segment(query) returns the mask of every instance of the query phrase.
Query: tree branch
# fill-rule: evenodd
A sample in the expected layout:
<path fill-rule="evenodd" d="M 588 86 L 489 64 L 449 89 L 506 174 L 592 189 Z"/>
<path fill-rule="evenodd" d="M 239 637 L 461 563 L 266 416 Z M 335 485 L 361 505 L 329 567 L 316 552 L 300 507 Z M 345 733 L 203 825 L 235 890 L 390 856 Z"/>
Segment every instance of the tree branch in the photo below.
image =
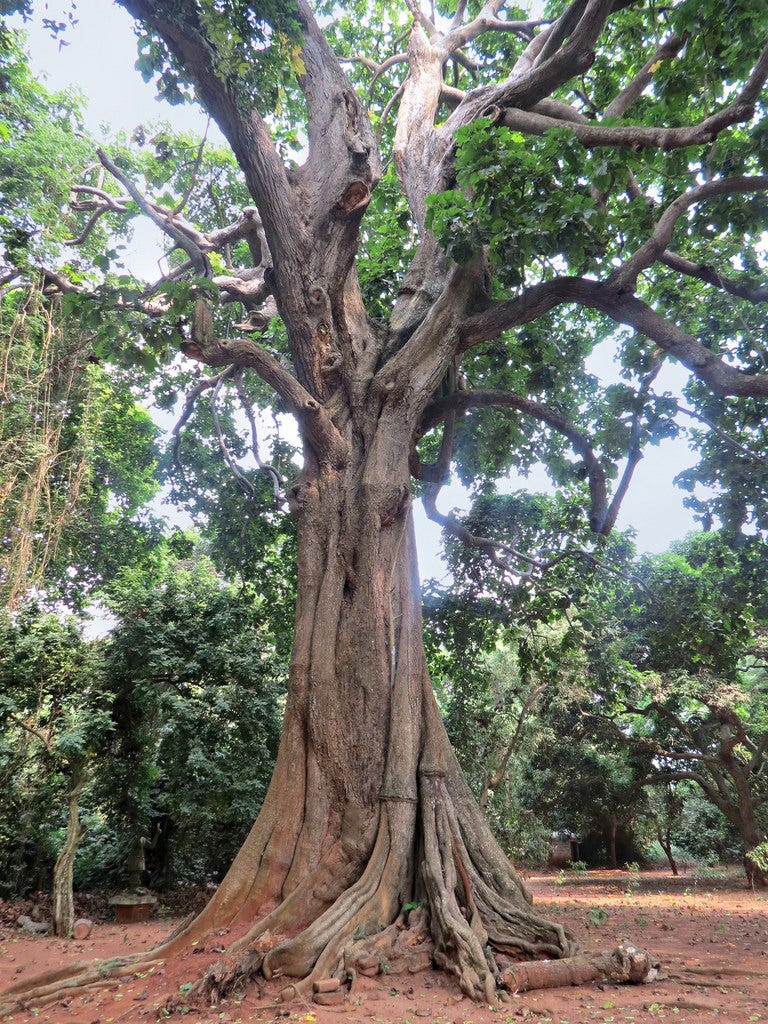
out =
<path fill-rule="evenodd" d="M 719 196 L 737 194 L 745 194 L 768 191 L 768 176 L 739 176 L 706 182 L 677 197 L 664 211 L 658 221 L 650 238 L 623 264 L 611 273 L 605 283 L 607 287 L 622 292 L 635 291 L 637 278 L 640 272 L 655 263 L 666 250 L 678 220 L 691 206 Z"/>
<path fill-rule="evenodd" d="M 617 119 L 623 117 L 627 110 L 631 108 L 651 81 L 655 70 L 661 62 L 674 56 L 680 51 L 685 44 L 686 38 L 672 35 L 657 47 L 655 52 L 624 88 L 620 90 L 604 111 L 604 117 Z"/>
<path fill-rule="evenodd" d="M 430 404 L 425 411 L 420 427 L 420 432 L 425 433 L 450 413 L 462 412 L 469 408 L 484 407 L 507 408 L 535 417 L 565 436 L 582 459 L 588 476 L 591 503 L 590 514 L 590 526 L 594 533 L 602 533 L 608 512 L 606 479 L 604 470 L 585 436 L 557 412 L 542 404 L 509 392 L 492 390 L 483 391 L 467 390 L 453 393 Z"/>
<path fill-rule="evenodd" d="M 527 288 L 517 298 L 489 303 L 483 311 L 466 318 L 460 328 L 459 352 L 492 339 L 512 327 L 527 323 L 558 305 L 572 302 L 600 310 L 617 322 L 629 325 L 652 340 L 663 350 L 676 358 L 711 387 L 716 394 L 744 397 L 768 397 L 768 375 L 748 373 L 725 363 L 719 356 L 633 295 L 618 293 L 599 282 L 577 277 L 556 278 Z"/>
<path fill-rule="evenodd" d="M 653 362 L 651 371 L 644 378 L 639 389 L 632 417 L 632 423 L 630 433 L 630 443 L 628 448 L 626 465 L 607 511 L 604 523 L 601 531 L 604 536 L 608 536 L 612 531 L 636 468 L 643 456 L 641 442 L 640 415 L 644 406 L 644 400 L 649 395 L 651 386 L 661 370 L 663 363 L 663 358 L 655 357 Z"/>
<path fill-rule="evenodd" d="M 674 128 L 650 127 L 639 125 L 606 126 L 599 124 L 566 121 L 535 112 L 511 108 L 492 108 L 488 115 L 495 123 L 532 135 L 542 135 L 553 129 L 568 128 L 585 148 L 594 148 L 606 146 L 628 148 L 639 150 L 643 148 L 657 148 L 665 151 L 712 142 L 724 128 L 734 124 L 749 121 L 754 113 L 754 106 L 740 102 L 731 105 L 693 125 Z"/>
<path fill-rule="evenodd" d="M 298 421 L 302 432 L 314 449 L 319 461 L 336 466 L 345 464 L 349 447 L 334 425 L 327 411 L 274 356 L 251 338 L 219 339 L 215 337 L 210 311 L 203 299 L 197 299 L 191 341 L 182 343 L 181 348 L 185 355 L 211 366 L 233 365 L 252 368 L 279 394 Z"/>
<path fill-rule="evenodd" d="M 753 303 L 768 302 L 768 287 L 764 286 L 752 285 L 726 277 L 715 269 L 705 264 L 695 263 L 666 248 L 659 257 L 659 262 L 687 276 L 693 277 L 735 296 Z"/>

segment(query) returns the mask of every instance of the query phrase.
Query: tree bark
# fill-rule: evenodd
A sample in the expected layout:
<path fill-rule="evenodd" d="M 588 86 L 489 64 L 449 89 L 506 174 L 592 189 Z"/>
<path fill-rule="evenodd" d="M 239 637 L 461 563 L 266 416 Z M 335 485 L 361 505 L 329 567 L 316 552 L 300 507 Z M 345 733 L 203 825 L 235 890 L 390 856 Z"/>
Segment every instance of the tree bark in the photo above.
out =
<path fill-rule="evenodd" d="M 311 980 L 334 973 L 352 936 L 375 935 L 395 920 L 404 904 L 418 899 L 428 904 L 436 960 L 455 973 L 466 993 L 485 996 L 499 978 L 487 944 L 509 952 L 556 957 L 566 955 L 572 945 L 560 926 L 547 923 L 533 914 L 527 893 L 491 835 L 462 776 L 440 718 L 426 669 L 410 496 L 401 416 L 395 403 L 385 407 L 361 443 L 350 433 L 351 459 L 344 470 L 309 465 L 290 492 L 298 523 L 300 579 L 285 725 L 274 775 L 259 818 L 218 892 L 189 934 L 226 927 L 236 936 L 233 950 L 244 950 L 269 933 L 270 943 L 261 968 L 265 975 Z"/>
<path fill-rule="evenodd" d="M 657 838 L 660 845 L 667 858 L 673 876 L 677 877 L 679 873 L 677 864 L 672 851 L 672 842 L 669 829 L 663 831 L 660 827 L 657 832 Z"/>
<path fill-rule="evenodd" d="M 618 822 L 615 813 L 611 813 L 607 816 L 605 837 L 606 838 L 608 865 L 611 869 L 616 869 L 618 865 L 616 843 Z"/>
<path fill-rule="evenodd" d="M 56 862 L 53 874 L 53 930 L 56 935 L 67 937 L 72 933 L 74 922 L 73 873 L 74 862 L 79 844 L 86 830 L 79 820 L 79 802 L 80 794 L 87 780 L 86 773 L 82 770 L 77 774 L 68 799 L 68 824 L 64 843 Z"/>

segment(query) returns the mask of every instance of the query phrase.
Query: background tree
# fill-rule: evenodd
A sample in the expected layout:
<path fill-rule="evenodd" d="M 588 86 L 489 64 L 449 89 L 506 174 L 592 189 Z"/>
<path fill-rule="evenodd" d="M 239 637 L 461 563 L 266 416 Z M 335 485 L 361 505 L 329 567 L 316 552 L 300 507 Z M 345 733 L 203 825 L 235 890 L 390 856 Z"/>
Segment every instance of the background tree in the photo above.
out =
<path fill-rule="evenodd" d="M 15 617 L 4 611 L 0 617 L 0 663 L 2 738 L 0 749 L 0 770 L 3 783 L 0 810 L 0 862 L 7 896 L 49 886 L 53 866 L 53 928 L 58 935 L 69 936 L 74 920 L 72 885 L 75 855 L 84 832 L 80 819 L 80 797 L 90 778 L 99 746 L 112 726 L 110 695 L 101 687 L 93 653 L 83 639 L 75 622 L 26 604 Z M 51 840 L 59 830 L 60 840 L 55 845 Z"/>
<path fill-rule="evenodd" d="M 703 534 L 675 546 L 670 553 L 645 560 L 635 571 L 635 585 L 615 579 L 594 591 L 595 605 L 584 615 L 589 663 L 587 694 L 598 695 L 599 713 L 590 715 L 596 729 L 608 723 L 615 739 L 645 751 L 653 758 L 649 781 L 664 785 L 684 780 L 693 781 L 740 835 L 746 854 L 764 840 L 766 823 L 765 759 L 768 748 L 764 712 L 766 683 L 764 569 L 766 545 L 757 538 L 742 538 L 735 549 L 719 534 Z M 762 874 L 746 862 L 749 876 L 762 881 Z"/>
<path fill-rule="evenodd" d="M 109 586 L 105 599 L 117 622 L 103 644 L 103 672 L 113 695 L 114 730 L 110 736 L 95 794 L 118 836 L 125 863 L 130 847 L 143 836 L 160 835 L 146 862 L 156 884 L 168 887 L 180 880 L 200 880 L 218 875 L 234 856 L 261 805 L 276 754 L 285 666 L 277 656 L 267 616 L 267 598 L 250 587 L 237 590 L 220 577 L 207 558 L 190 550 L 187 560 L 162 551 L 140 568 L 124 570 Z M 170 542 L 171 550 L 184 542 L 178 536 Z"/>
<path fill-rule="evenodd" d="M 451 751 L 426 674 L 411 516 L 412 476 L 422 479 L 431 511 L 455 455 L 465 476 L 497 477 L 514 463 L 546 458 L 557 481 L 580 487 L 593 535 L 608 535 L 643 445 L 674 432 L 675 402 L 653 390 L 663 360 L 674 357 L 723 401 L 764 403 L 768 391 L 762 348 L 763 293 L 753 271 L 760 257 L 744 258 L 765 223 L 764 113 L 766 10 L 754 0 L 737 0 L 726 13 L 717 3 L 687 0 L 668 9 L 620 0 L 571 0 L 534 19 L 496 2 L 430 10 L 393 3 L 380 7 L 374 32 L 364 6 L 273 5 L 123 2 L 140 23 L 140 69 L 171 99 L 197 95 L 230 143 L 252 203 L 220 228 L 184 219 L 185 195 L 156 203 L 121 166 L 119 153 L 99 152 L 99 164 L 116 182 L 117 199 L 88 172 L 78 193 L 86 236 L 102 215 L 139 209 L 163 230 L 181 261 L 155 289 L 119 290 L 119 300 L 155 317 L 194 297 L 194 317 L 182 351 L 217 371 L 200 386 L 236 385 L 241 369 L 254 369 L 298 422 L 305 462 L 285 491 L 298 525 L 298 599 L 285 725 L 273 780 L 254 829 L 207 910 L 174 941 L 178 950 L 225 926 L 246 956 L 235 970 L 308 979 L 336 970 L 353 935 L 387 926 L 416 895 L 427 905 L 436 962 L 455 972 L 465 992 L 492 1000 L 499 970 L 494 954 L 564 955 L 571 947 L 562 927 L 538 919 L 478 810 Z M 600 389 L 584 362 L 597 343 L 609 340 L 619 356 L 620 380 Z M 499 541 L 484 548 L 522 575 L 532 564 Z M 208 254 L 229 246 L 232 266 L 218 274 Z M 268 930 L 277 941 L 263 958 L 253 944 Z M 376 197 L 383 164 L 391 159 L 391 176 Z M 226 308 L 236 301 L 244 316 L 232 326 Z M 371 240 L 380 232 L 398 238 L 386 247 Z M 486 430 L 493 409 L 503 418 Z"/>

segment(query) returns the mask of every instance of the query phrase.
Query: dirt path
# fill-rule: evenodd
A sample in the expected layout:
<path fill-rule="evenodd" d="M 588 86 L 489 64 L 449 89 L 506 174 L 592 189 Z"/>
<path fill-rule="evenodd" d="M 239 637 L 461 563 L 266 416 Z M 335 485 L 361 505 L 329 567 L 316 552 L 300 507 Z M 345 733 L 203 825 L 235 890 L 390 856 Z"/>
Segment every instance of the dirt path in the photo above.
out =
<path fill-rule="evenodd" d="M 188 1014 L 186 1021 L 216 1024 L 246 1024 L 250 1022 L 294 1021 L 304 1024 L 415 1024 L 422 1019 L 432 1024 L 513 1024 L 519 1021 L 564 1024 L 670 1021 L 693 1022 L 723 1018 L 732 1024 L 768 1021 L 768 896 L 747 891 L 739 874 L 731 873 L 726 881 L 645 873 L 637 877 L 621 872 L 590 872 L 586 877 L 567 876 L 566 884 L 557 885 L 557 876 L 535 876 L 527 880 L 541 912 L 566 923 L 586 950 L 609 949 L 625 938 L 651 950 L 663 964 L 660 978 L 650 986 L 570 989 L 521 994 L 492 1008 L 470 1002 L 449 979 L 434 971 L 406 977 L 385 975 L 361 981 L 343 1007 L 326 1008 L 310 1004 L 277 1004 L 277 984 L 248 991 L 241 1000 L 232 999 L 204 1013 Z M 112 958 L 145 949 L 165 936 L 175 922 L 167 920 L 127 926 L 98 924 L 88 942 L 75 942 L 22 934 L 8 929 L 0 932 L 0 988 L 25 975 L 76 961 Z M 15 1013 L 13 1020 L 78 1024 L 144 1024 L 165 1018 L 158 1002 L 148 994 L 145 978 L 134 977 L 115 987 L 36 1011 Z M 186 982 L 169 974 L 166 991 L 175 991 Z"/>

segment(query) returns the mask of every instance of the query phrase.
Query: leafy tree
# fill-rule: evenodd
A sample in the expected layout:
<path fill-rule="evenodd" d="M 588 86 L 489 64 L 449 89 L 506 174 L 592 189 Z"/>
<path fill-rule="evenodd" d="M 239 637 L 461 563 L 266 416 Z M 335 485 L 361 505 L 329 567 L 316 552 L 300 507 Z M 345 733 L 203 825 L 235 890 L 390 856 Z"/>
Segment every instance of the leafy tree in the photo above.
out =
<path fill-rule="evenodd" d="M 766 625 L 763 586 L 766 545 L 756 538 L 744 538 L 735 550 L 716 534 L 702 534 L 674 547 L 670 553 L 646 560 L 636 573 L 636 585 L 608 584 L 585 616 L 590 673 L 587 689 L 599 694 L 598 713 L 591 716 L 598 726 L 608 722 L 614 738 L 646 751 L 653 759 L 649 780 L 664 785 L 685 779 L 693 782 L 739 834 L 746 853 L 760 845 L 765 836 L 768 795 L 764 779 L 768 741 L 765 713 L 766 671 L 765 644 Z M 748 875 L 763 882 L 762 874 L 747 863 Z"/>
<path fill-rule="evenodd" d="M 158 491 L 156 429 L 147 412 L 138 406 L 126 376 L 94 361 L 91 338 L 72 317 L 64 316 L 59 300 L 49 300 L 39 286 L 15 291 L 0 314 L 0 389 L 12 399 L 0 405 L 0 457 L 3 463 L 0 510 L 0 595 L 11 609 L 30 592 L 45 590 L 51 599 L 62 597 L 71 608 L 82 607 L 100 583 L 118 566 L 138 559 L 160 533 L 154 518 L 141 510 Z"/>
<path fill-rule="evenodd" d="M 267 4 L 122 1 L 139 23 L 140 70 L 173 102 L 193 94 L 215 118 L 232 148 L 252 203 L 221 228 L 183 217 L 187 197 L 171 189 L 155 203 L 118 148 L 97 155 L 118 196 L 89 193 L 83 232 L 120 208 L 129 216 L 140 210 L 164 231 L 176 256 L 165 281 L 148 290 L 107 281 L 124 305 L 175 325 L 183 303 L 193 315 L 182 351 L 216 372 L 198 382 L 200 393 L 237 385 L 241 370 L 254 371 L 298 422 L 305 461 L 285 492 L 298 524 L 298 602 L 284 732 L 273 781 L 254 829 L 210 905 L 178 942 L 197 941 L 212 928 L 237 927 L 254 941 L 267 930 L 277 940 L 265 956 L 249 953 L 238 969 L 308 979 L 334 971 L 352 936 L 388 925 L 417 894 L 427 906 L 437 962 L 456 973 L 465 992 L 493 1001 L 498 969 L 492 951 L 561 955 L 571 950 L 565 930 L 532 914 L 522 886 L 489 832 L 453 757 L 426 675 L 411 517 L 412 476 L 421 479 L 432 514 L 470 542 L 458 523 L 437 513 L 436 495 L 455 458 L 460 474 L 486 488 L 510 467 L 545 459 L 557 483 L 579 496 L 595 538 L 608 534 L 643 447 L 676 432 L 677 402 L 653 389 L 663 362 L 674 357 L 731 408 L 748 401 L 762 411 L 768 391 L 762 347 L 764 296 L 757 279 L 766 209 L 764 86 L 768 75 L 767 10 L 758 0 L 685 0 L 668 8 L 630 0 L 552 0 L 541 19 L 499 4 L 381 4 L 375 22 L 365 4 Z M 602 388 L 584 361 L 603 340 L 614 345 L 620 379 Z M 525 573 L 525 553 L 493 541 L 484 548 Z M 146 333 L 140 355 L 169 343 L 168 329 Z M 209 253 L 224 253 L 221 274 Z M 393 167 L 381 193 L 382 167 Z M 253 920 L 255 908 L 276 907 Z"/>
<path fill-rule="evenodd" d="M 0 862 L 5 893 L 12 895 L 48 884 L 53 867 L 54 927 L 58 934 L 69 935 L 73 922 L 72 874 L 75 856 L 84 830 L 79 817 L 80 796 L 93 771 L 96 755 L 112 725 L 110 696 L 100 686 L 95 660 L 74 619 L 66 619 L 25 604 L 15 616 L 4 610 L 0 616 L 0 736 L 0 776 L 4 780 L 0 805 Z M 48 843 L 64 821 L 67 827 L 58 851 Z"/>
<path fill-rule="evenodd" d="M 112 694 L 114 725 L 95 786 L 96 795 L 119 837 L 124 854 L 143 836 L 160 835 L 148 862 L 157 882 L 166 886 L 181 878 L 197 881 L 218 873 L 229 863 L 261 806 L 276 754 L 280 717 L 279 700 L 284 667 L 276 653 L 267 618 L 267 599 L 252 586 L 238 591 L 224 581 L 202 555 L 181 559 L 161 550 L 147 565 L 123 571 L 107 588 L 105 601 L 118 621 L 104 642 L 102 672 Z"/>

